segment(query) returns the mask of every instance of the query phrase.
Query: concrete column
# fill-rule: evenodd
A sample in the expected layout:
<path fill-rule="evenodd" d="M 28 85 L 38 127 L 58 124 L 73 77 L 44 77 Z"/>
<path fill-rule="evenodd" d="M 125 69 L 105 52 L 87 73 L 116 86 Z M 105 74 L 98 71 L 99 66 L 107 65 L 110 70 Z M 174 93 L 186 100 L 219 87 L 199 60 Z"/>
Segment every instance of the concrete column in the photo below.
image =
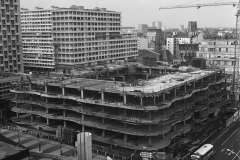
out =
<path fill-rule="evenodd" d="M 82 125 L 82 132 L 85 132 L 85 127 L 86 126 Z"/>
<path fill-rule="evenodd" d="M 162 135 L 163 139 L 165 138 L 165 134 L 163 132 L 163 137 Z"/>
<path fill-rule="evenodd" d="M 186 121 L 184 119 L 183 124 L 186 125 Z"/>
<path fill-rule="evenodd" d="M 46 114 L 50 113 L 49 112 L 49 108 L 46 108 Z"/>
<path fill-rule="evenodd" d="M 35 115 L 31 114 L 31 122 L 35 121 L 34 120 L 34 116 Z"/>
<path fill-rule="evenodd" d="M 174 91 L 174 95 L 176 98 L 177 94 L 177 89 L 175 87 Z"/>
<path fill-rule="evenodd" d="M 104 101 L 104 90 L 102 88 L 101 95 L 101 100 Z"/>
<path fill-rule="evenodd" d="M 105 118 L 102 118 L 102 124 L 105 124 Z"/>
<path fill-rule="evenodd" d="M 122 76 L 123 80 L 124 83 L 125 81 L 125 76 Z"/>
<path fill-rule="evenodd" d="M 17 114 L 17 119 L 19 119 L 19 113 L 17 111 L 16 116 Z"/>
<path fill-rule="evenodd" d="M 227 96 L 227 99 L 230 99 L 229 93 Z"/>
<path fill-rule="evenodd" d="M 46 96 L 46 103 L 48 103 L 48 98 Z"/>
<path fill-rule="evenodd" d="M 62 95 L 65 96 L 65 89 L 66 88 L 62 87 Z"/>
<path fill-rule="evenodd" d="M 215 73 L 215 83 L 217 79 L 217 73 Z"/>
<path fill-rule="evenodd" d="M 63 117 L 66 117 L 66 110 L 63 110 Z"/>
<path fill-rule="evenodd" d="M 29 97 L 30 95 L 30 101 L 32 101 L 32 95 L 30 93 Z"/>
<path fill-rule="evenodd" d="M 165 101 L 165 93 L 161 93 L 163 94 L 163 101 Z"/>
<path fill-rule="evenodd" d="M 174 126 L 174 132 L 176 132 L 176 124 L 174 124 L 173 128 Z"/>
<path fill-rule="evenodd" d="M 45 93 L 47 93 L 48 92 L 47 85 L 45 85 Z"/>
<path fill-rule="evenodd" d="M 148 75 L 146 75 L 146 80 L 148 80 Z"/>
<path fill-rule="evenodd" d="M 18 103 L 16 103 L 16 108 L 18 108 Z"/>
<path fill-rule="evenodd" d="M 81 91 L 81 98 L 84 98 L 84 93 L 82 88 Z"/>
<path fill-rule="evenodd" d="M 203 85 L 203 77 L 201 80 L 201 84 Z"/>
<path fill-rule="evenodd" d="M 119 70 L 116 70 L 117 74 L 118 77 L 119 75 Z"/>
<path fill-rule="evenodd" d="M 128 140 L 128 135 L 126 134 L 124 134 L 124 142 L 127 142 Z"/>
<path fill-rule="evenodd" d="M 154 103 L 153 101 L 154 105 L 156 105 L 156 97 L 154 95 L 153 99 Z"/>
<path fill-rule="evenodd" d="M 102 130 L 102 137 L 105 137 L 106 133 L 106 131 L 104 130 Z"/>
<path fill-rule="evenodd" d="M 67 121 L 64 120 L 64 127 L 67 128 Z"/>
<path fill-rule="evenodd" d="M 31 84 L 29 84 L 29 89 L 31 92 Z"/>
<path fill-rule="evenodd" d="M 187 87 L 185 83 L 184 87 L 184 91 L 186 94 L 187 90 Z"/>
<path fill-rule="evenodd" d="M 97 73 L 96 76 L 97 81 L 99 76 Z"/>
<path fill-rule="evenodd" d="M 82 115 L 82 121 L 86 120 L 85 119 L 85 115 L 83 113 Z"/>
<path fill-rule="evenodd" d="M 33 111 L 33 106 L 31 104 L 30 110 Z"/>
<path fill-rule="evenodd" d="M 123 97 L 124 104 L 126 104 L 127 101 L 126 94 L 124 94 Z"/>
<path fill-rule="evenodd" d="M 143 106 L 143 97 L 140 97 L 140 106 Z"/>
<path fill-rule="evenodd" d="M 195 89 L 196 88 L 196 84 L 194 80 L 193 85 L 193 89 Z"/>
<path fill-rule="evenodd" d="M 47 124 L 49 127 L 49 119 L 47 117 Z"/>
<path fill-rule="evenodd" d="M 151 76 L 152 73 L 152 69 L 150 67 L 149 69 L 149 73 Z"/>
<path fill-rule="evenodd" d="M 152 140 L 150 136 L 149 138 L 149 147 L 153 146 L 152 145 Z"/>
<path fill-rule="evenodd" d="M 152 131 L 152 127 L 150 123 L 149 125 L 149 133 L 153 132 Z"/>
<path fill-rule="evenodd" d="M 106 76 L 107 74 L 107 78 L 109 78 L 109 71 L 107 71 Z"/>

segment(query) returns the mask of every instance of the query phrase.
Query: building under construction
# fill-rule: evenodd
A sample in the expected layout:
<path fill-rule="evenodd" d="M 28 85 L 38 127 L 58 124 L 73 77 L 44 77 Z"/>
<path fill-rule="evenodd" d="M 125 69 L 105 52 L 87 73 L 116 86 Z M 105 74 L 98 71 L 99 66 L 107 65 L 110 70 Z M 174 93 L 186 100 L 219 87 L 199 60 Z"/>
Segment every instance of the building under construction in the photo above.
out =
<path fill-rule="evenodd" d="M 13 100 L 17 105 L 11 110 L 17 113 L 17 117 L 13 117 L 13 122 L 24 125 L 28 125 L 42 130 L 55 131 L 58 137 L 63 137 L 62 132 L 59 132 L 59 128 L 69 130 L 70 134 L 66 134 L 64 139 L 71 143 L 76 142 L 75 133 L 82 132 L 91 132 L 93 136 L 93 148 L 97 148 L 109 153 L 117 147 L 115 154 L 123 156 L 123 153 L 119 150 L 140 151 L 144 150 L 153 151 L 163 151 L 168 147 L 174 143 L 174 139 L 178 136 L 183 135 L 187 137 L 193 131 L 205 124 L 216 115 L 231 102 L 229 98 L 230 93 L 226 88 L 231 85 L 225 80 L 230 77 L 225 73 L 224 69 L 206 70 L 196 70 L 188 72 L 180 71 L 176 72 L 167 68 L 161 69 L 157 67 L 136 67 L 134 68 L 125 68 L 106 73 L 106 75 L 115 75 L 125 77 L 120 81 L 111 81 L 95 79 L 58 77 L 57 76 L 41 77 L 20 81 L 11 91 L 16 95 Z M 133 76 L 147 76 L 155 74 L 156 77 L 143 80 L 131 80 L 129 73 Z M 125 155 L 125 157 L 130 157 L 130 155 Z"/>

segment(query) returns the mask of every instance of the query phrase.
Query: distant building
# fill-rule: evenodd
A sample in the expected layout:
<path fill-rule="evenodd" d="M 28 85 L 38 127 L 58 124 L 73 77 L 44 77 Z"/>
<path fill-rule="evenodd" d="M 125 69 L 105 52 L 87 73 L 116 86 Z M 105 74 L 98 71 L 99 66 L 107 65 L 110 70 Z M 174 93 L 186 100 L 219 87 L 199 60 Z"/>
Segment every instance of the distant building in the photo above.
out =
<path fill-rule="evenodd" d="M 138 27 L 138 32 L 140 32 L 146 34 L 148 31 L 148 25 L 146 24 L 139 24 Z"/>
<path fill-rule="evenodd" d="M 164 25 L 162 25 L 162 31 L 166 31 L 164 30 L 166 29 Z"/>
<path fill-rule="evenodd" d="M 0 27 L 1 25 L 0 32 L 1 36 L 0 37 L 0 72 L 15 72 L 13 73 L 23 72 L 23 63 L 22 46 L 21 42 L 22 42 L 21 26 L 20 15 L 20 0 L 1 0 L 1 12 Z"/>
<path fill-rule="evenodd" d="M 134 27 L 121 27 L 121 32 L 119 33 L 123 36 L 121 37 L 128 38 L 136 38 L 137 36 L 137 29 Z"/>
<path fill-rule="evenodd" d="M 159 53 L 161 53 L 162 49 L 162 45 L 166 44 L 165 43 L 165 38 L 164 34 L 161 29 L 155 29 L 157 30 L 152 30 L 149 32 L 148 32 L 146 36 L 148 40 L 149 45 L 148 48 L 154 50 Z"/>
<path fill-rule="evenodd" d="M 184 30 L 184 25 L 180 25 L 179 31 L 180 30 L 182 33 Z"/>
<path fill-rule="evenodd" d="M 156 22 L 152 22 L 152 26 L 157 28 L 158 29 L 162 29 L 162 22 L 158 21 L 154 21 Z"/>
<path fill-rule="evenodd" d="M 48 71 L 54 69 L 57 65 L 59 70 L 66 70 L 70 71 L 73 69 L 77 69 L 81 67 L 100 64 L 103 62 L 110 63 L 119 60 L 125 60 L 138 56 L 137 45 L 137 37 L 126 37 L 121 34 L 121 12 L 110 11 L 105 8 L 96 7 L 92 9 L 86 9 L 82 6 L 77 6 L 73 5 L 68 8 L 62 8 L 53 6 L 49 9 L 44 9 L 38 7 L 32 10 L 25 9 L 21 10 L 22 30 L 24 37 L 23 36 L 24 58 L 24 65 L 30 70 L 41 70 Z"/>
<path fill-rule="evenodd" d="M 138 50 L 147 49 L 148 47 L 148 39 L 143 37 L 138 37 Z"/>
<path fill-rule="evenodd" d="M 211 39 L 204 39 L 199 46 L 199 50 L 196 55 L 199 58 L 205 58 L 207 61 L 207 66 L 217 66 L 223 68 L 225 68 L 226 73 L 232 74 L 233 72 L 234 62 L 235 60 L 234 59 L 235 43 L 234 45 L 235 39 L 226 39 L 228 40 L 222 39 L 213 40 Z M 239 50 L 237 47 L 237 52 L 238 54 Z"/>
<path fill-rule="evenodd" d="M 197 30 L 197 22 L 195 21 L 189 21 L 188 24 L 188 32 L 196 32 Z"/>

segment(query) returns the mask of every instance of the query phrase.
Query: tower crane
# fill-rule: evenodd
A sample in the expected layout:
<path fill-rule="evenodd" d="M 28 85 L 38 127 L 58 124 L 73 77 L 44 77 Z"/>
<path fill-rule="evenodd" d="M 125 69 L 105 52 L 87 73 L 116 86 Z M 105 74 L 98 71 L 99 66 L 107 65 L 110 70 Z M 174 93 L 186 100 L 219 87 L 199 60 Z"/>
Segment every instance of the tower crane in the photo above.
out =
<path fill-rule="evenodd" d="M 232 94 L 232 105 L 235 107 L 237 107 L 236 97 L 236 93 L 240 92 L 239 91 L 239 85 L 238 87 L 239 79 L 239 56 L 239 51 L 240 49 L 238 45 L 240 41 L 239 39 L 239 35 L 238 30 L 239 32 L 239 27 L 238 23 L 240 22 L 240 0 L 237 2 L 224 2 L 218 3 L 220 2 L 212 3 L 197 4 L 189 5 L 182 5 L 170 6 L 160 7 L 159 10 L 168 9 L 185 8 L 189 8 L 196 7 L 196 9 L 200 9 L 202 7 L 212 6 L 216 6 L 231 5 L 236 8 L 236 17 L 235 36 L 235 41 L 234 56 L 233 69 L 232 82 L 232 86 L 231 90 Z M 238 48 L 236 47 L 238 46 Z"/>

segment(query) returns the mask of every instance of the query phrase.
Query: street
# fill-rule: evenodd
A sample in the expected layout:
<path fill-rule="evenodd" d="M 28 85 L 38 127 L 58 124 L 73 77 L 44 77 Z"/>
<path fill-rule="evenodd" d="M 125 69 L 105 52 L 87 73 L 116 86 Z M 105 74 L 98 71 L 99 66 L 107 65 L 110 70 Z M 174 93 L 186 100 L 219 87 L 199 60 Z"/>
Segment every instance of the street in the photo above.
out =
<path fill-rule="evenodd" d="M 214 149 L 215 153 L 211 159 L 209 160 L 240 160 L 237 155 L 233 154 L 230 154 L 230 152 L 226 150 L 229 149 L 236 153 L 240 155 L 240 122 L 238 121 L 232 128 L 221 137 L 219 141 L 218 140 L 216 147 L 214 144 Z"/>

